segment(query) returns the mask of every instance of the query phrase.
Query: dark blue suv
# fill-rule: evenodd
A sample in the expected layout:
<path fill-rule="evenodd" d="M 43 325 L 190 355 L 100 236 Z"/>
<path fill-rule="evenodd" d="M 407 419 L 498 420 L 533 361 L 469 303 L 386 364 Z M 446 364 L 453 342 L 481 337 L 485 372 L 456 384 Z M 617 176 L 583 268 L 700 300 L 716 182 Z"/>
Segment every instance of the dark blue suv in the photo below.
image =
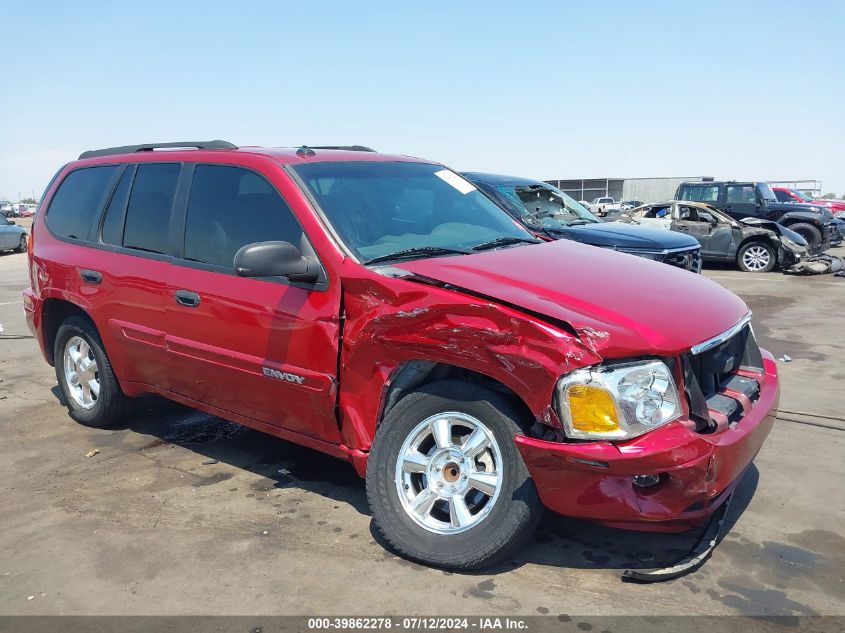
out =
<path fill-rule="evenodd" d="M 468 172 L 462 174 L 493 199 L 515 219 L 538 236 L 548 239 L 568 239 L 591 245 L 608 248 L 662 262 L 696 272 L 701 270 L 700 244 L 694 237 L 660 229 L 635 226 L 619 222 L 603 222 L 573 199 L 548 183 L 524 178 L 482 173 Z"/>

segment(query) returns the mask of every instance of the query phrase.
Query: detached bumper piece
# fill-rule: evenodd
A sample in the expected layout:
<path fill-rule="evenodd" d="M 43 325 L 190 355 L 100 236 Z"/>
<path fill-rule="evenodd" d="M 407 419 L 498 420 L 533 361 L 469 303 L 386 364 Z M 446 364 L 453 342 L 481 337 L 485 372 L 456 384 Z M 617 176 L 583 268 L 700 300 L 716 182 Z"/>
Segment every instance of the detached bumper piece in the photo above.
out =
<path fill-rule="evenodd" d="M 704 533 L 698 543 L 684 559 L 669 567 L 640 570 L 625 570 L 621 577 L 623 581 L 646 583 L 661 582 L 676 579 L 697 569 L 709 558 L 719 541 L 724 521 L 730 506 L 731 494 L 718 511 L 713 514 Z"/>

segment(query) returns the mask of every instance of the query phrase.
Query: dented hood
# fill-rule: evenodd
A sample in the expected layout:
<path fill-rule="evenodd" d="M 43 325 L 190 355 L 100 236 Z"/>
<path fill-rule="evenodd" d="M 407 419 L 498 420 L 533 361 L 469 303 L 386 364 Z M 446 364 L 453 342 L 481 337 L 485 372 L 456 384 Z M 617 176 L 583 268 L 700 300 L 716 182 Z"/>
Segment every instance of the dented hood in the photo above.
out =
<path fill-rule="evenodd" d="M 676 354 L 732 328 L 749 310 L 739 297 L 703 276 L 634 256 L 563 240 L 535 245 L 516 247 L 467 255 L 423 259 L 398 263 L 397 267 L 512 306 L 567 322 L 589 344 L 601 341 L 599 352 L 606 358 L 645 354 Z"/>

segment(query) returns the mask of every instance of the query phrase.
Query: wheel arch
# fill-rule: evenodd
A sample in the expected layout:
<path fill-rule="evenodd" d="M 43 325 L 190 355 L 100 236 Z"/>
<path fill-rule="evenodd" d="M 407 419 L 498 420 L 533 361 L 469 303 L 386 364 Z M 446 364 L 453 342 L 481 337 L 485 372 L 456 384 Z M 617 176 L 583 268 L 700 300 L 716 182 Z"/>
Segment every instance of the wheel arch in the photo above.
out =
<path fill-rule="evenodd" d="M 77 316 L 90 322 L 95 329 L 98 329 L 89 313 L 77 305 L 62 298 L 49 298 L 44 301 L 42 309 L 42 329 L 47 360 L 50 365 L 54 365 L 54 350 L 57 331 L 63 322 L 72 316 Z"/>
<path fill-rule="evenodd" d="M 382 394 L 378 415 L 373 430 L 378 428 L 386 416 L 402 398 L 424 385 L 445 380 L 463 380 L 484 387 L 505 397 L 517 410 L 522 420 L 537 422 L 527 403 L 511 388 L 499 380 L 481 372 L 449 363 L 417 359 L 404 361 L 391 372 Z M 522 429 L 528 433 L 529 428 Z"/>

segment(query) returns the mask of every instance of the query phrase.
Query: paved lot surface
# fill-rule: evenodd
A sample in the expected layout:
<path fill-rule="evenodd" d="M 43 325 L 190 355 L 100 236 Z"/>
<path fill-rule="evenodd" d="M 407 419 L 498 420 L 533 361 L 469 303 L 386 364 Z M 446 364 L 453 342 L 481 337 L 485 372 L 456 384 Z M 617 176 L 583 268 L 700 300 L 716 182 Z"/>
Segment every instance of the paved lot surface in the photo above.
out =
<path fill-rule="evenodd" d="M 623 568 L 669 563 L 690 547 L 697 535 L 663 536 L 618 531 L 547 514 L 534 543 L 505 567 L 476 574 L 450 574 L 408 563 L 386 552 L 372 537 L 363 484 L 348 465 L 256 432 L 152 398 L 140 400 L 123 428 L 96 431 L 73 423 L 58 402 L 54 371 L 42 360 L 21 316 L 20 291 L 28 283 L 24 255 L 1 255 L 0 260 L 0 322 L 6 328 L 0 346 L 0 614 L 520 614 L 581 615 L 604 614 L 845 614 L 845 463 L 845 425 L 843 421 L 845 278 L 744 274 L 723 267 L 705 273 L 742 296 L 755 312 L 755 328 L 762 345 L 793 360 L 782 364 L 782 417 L 738 491 L 730 516 L 731 530 L 709 562 L 693 576 L 659 585 L 624 584 L 618 579 Z"/>

